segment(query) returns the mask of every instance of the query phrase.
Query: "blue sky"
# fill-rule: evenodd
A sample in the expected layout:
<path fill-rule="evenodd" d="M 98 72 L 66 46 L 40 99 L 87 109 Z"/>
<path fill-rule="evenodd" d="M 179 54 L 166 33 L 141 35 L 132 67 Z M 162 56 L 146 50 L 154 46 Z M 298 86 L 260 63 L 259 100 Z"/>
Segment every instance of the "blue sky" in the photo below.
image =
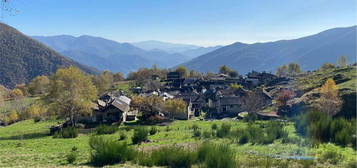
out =
<path fill-rule="evenodd" d="M 60 35 L 65 34 L 77 36 L 82 35 L 89 35 L 98 36 L 122 42 L 129 42 L 149 40 L 156 40 L 180 43 L 196 44 L 205 46 L 227 44 L 239 41 L 248 43 L 272 41 L 283 39 L 291 39 L 313 34 L 330 28 L 356 25 L 357 17 L 356 0 L 10 0 L 10 6 L 20 11 L 10 16 L 8 12 L 2 20 L 6 23 L 18 29 L 28 35 Z"/>

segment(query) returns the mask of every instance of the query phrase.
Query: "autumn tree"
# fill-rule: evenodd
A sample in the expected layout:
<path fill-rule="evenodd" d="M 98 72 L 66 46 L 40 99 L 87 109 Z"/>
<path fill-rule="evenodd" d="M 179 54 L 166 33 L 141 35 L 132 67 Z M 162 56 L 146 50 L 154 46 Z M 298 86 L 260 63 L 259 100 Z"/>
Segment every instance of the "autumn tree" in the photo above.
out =
<path fill-rule="evenodd" d="M 329 70 L 330 69 L 334 69 L 335 67 L 335 65 L 330 63 L 327 63 L 323 64 L 320 68 L 321 71 Z"/>
<path fill-rule="evenodd" d="M 23 97 L 24 96 L 23 92 L 19 89 L 16 88 L 12 90 L 11 94 L 14 99 L 19 99 Z"/>
<path fill-rule="evenodd" d="M 105 92 L 110 89 L 113 83 L 113 74 L 111 72 L 107 71 L 103 71 L 101 74 L 93 77 L 93 82 L 96 87 L 99 94 L 101 94 Z"/>
<path fill-rule="evenodd" d="M 337 65 L 340 67 L 346 67 L 348 64 L 348 60 L 346 56 L 341 56 L 338 58 Z"/>
<path fill-rule="evenodd" d="M 281 77 L 282 76 L 286 76 L 288 73 L 288 66 L 287 65 L 283 65 L 279 67 L 278 68 L 276 74 L 276 75 Z"/>
<path fill-rule="evenodd" d="M 116 82 L 123 81 L 125 78 L 123 73 L 119 72 L 115 73 L 113 75 L 113 81 Z"/>
<path fill-rule="evenodd" d="M 179 72 L 183 77 L 188 77 L 189 73 L 188 69 L 186 67 L 181 65 L 182 66 L 177 67 L 175 71 L 175 72 Z"/>
<path fill-rule="evenodd" d="M 342 101 L 340 97 L 339 98 L 338 87 L 334 81 L 334 80 L 330 78 L 325 83 L 320 89 L 320 98 L 318 102 L 318 107 L 320 111 L 325 113 L 330 116 L 334 116 L 335 115 L 341 110 Z"/>
<path fill-rule="evenodd" d="M 242 98 L 242 102 L 241 107 L 247 111 L 247 112 L 251 113 L 255 113 L 259 111 L 260 109 L 266 105 L 266 102 L 263 96 L 256 91 L 250 91 L 243 97 Z"/>
<path fill-rule="evenodd" d="M 301 72 L 301 69 L 299 65 L 295 63 L 290 63 L 288 66 L 288 73 L 291 75 L 297 74 Z"/>
<path fill-rule="evenodd" d="M 36 104 L 33 104 L 27 108 L 25 112 L 25 117 L 23 117 L 27 119 L 30 118 L 39 117 L 43 116 L 46 110 L 44 107 L 39 104 L 35 103 Z"/>
<path fill-rule="evenodd" d="M 287 114 L 289 112 L 288 101 L 292 99 L 295 95 L 294 91 L 293 91 L 289 89 L 284 89 L 280 91 L 279 90 L 276 100 L 276 104 L 278 108 L 278 111 L 279 115 L 283 114 Z"/>
<path fill-rule="evenodd" d="M 230 85 L 230 89 L 235 90 L 237 90 L 243 88 L 243 86 L 239 84 L 235 83 L 231 84 Z"/>
<path fill-rule="evenodd" d="M 47 93 L 48 89 L 48 84 L 49 86 L 50 81 L 47 76 L 36 76 L 28 85 L 28 90 L 30 94 L 35 95 L 41 95 Z"/>
<path fill-rule="evenodd" d="M 203 74 L 194 70 L 191 70 L 189 76 L 189 77 L 196 78 L 200 78 L 198 79 L 203 78 Z"/>
<path fill-rule="evenodd" d="M 12 112 L 11 110 L 7 117 L 9 123 L 13 123 L 19 120 L 19 116 L 16 110 L 12 110 Z"/>
<path fill-rule="evenodd" d="M 186 104 L 182 99 L 170 99 L 164 102 L 164 107 L 165 115 L 169 117 L 170 118 L 175 119 L 173 118 L 180 119 L 187 119 L 188 117 L 187 105 Z"/>
<path fill-rule="evenodd" d="M 142 114 L 142 118 L 143 120 L 147 120 L 151 117 L 154 116 L 159 115 L 160 112 L 163 112 L 164 108 L 163 109 L 164 102 L 162 98 L 158 96 L 152 96 L 146 97 L 138 96 L 134 96 L 132 99 L 131 106 L 134 108 L 139 110 Z"/>
<path fill-rule="evenodd" d="M 86 75 L 77 68 L 72 66 L 64 69 L 59 69 L 53 76 L 50 81 L 49 92 L 47 99 L 51 105 L 56 108 L 51 108 L 56 110 L 57 114 L 66 119 L 68 119 L 74 125 L 80 115 L 90 114 L 91 110 L 92 101 L 96 98 L 97 92 L 96 88 L 93 84 L 90 76 Z"/>

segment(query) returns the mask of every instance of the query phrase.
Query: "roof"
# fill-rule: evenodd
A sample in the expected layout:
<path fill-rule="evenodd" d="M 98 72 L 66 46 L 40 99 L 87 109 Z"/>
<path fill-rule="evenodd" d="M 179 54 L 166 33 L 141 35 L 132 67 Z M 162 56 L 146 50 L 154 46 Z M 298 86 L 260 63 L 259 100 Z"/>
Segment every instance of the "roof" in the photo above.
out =
<path fill-rule="evenodd" d="M 129 111 L 130 109 L 130 105 L 131 99 L 130 99 L 125 96 L 121 96 L 117 98 L 112 102 L 112 104 L 113 106 L 121 110 L 122 111 Z"/>
<path fill-rule="evenodd" d="M 219 98 L 221 106 L 222 105 L 229 105 L 240 104 L 240 97 L 234 96 L 230 96 L 228 97 L 221 97 Z"/>
<path fill-rule="evenodd" d="M 101 107 L 105 107 L 106 106 L 106 102 L 103 101 L 99 99 L 97 101 L 98 105 L 103 106 Z"/>

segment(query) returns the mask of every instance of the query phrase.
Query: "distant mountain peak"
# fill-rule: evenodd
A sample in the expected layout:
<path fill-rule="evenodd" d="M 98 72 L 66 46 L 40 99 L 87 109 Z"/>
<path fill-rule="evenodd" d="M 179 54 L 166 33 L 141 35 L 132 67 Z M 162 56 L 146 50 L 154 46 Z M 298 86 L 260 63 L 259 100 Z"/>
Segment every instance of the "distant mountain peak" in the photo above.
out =
<path fill-rule="evenodd" d="M 324 63 L 336 63 L 339 56 L 344 55 L 349 58 L 350 63 L 356 62 L 356 26 L 351 27 L 337 28 L 330 29 L 313 35 L 290 40 L 282 40 L 271 42 L 248 44 L 237 42 L 205 54 L 183 64 L 190 69 L 194 69 L 203 72 L 216 72 L 221 65 L 227 65 L 241 73 L 245 73 L 252 70 L 261 71 L 275 71 L 278 66 L 292 62 L 299 63 L 304 70 L 313 70 L 319 68 Z"/>

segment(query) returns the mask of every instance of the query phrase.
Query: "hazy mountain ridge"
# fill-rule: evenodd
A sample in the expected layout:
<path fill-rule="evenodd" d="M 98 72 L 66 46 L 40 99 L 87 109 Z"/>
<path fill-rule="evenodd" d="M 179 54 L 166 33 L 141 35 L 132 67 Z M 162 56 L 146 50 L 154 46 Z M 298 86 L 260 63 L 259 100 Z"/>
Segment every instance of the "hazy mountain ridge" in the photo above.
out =
<path fill-rule="evenodd" d="M 122 72 L 126 74 L 132 71 L 135 71 L 140 68 L 145 67 L 150 67 L 154 64 L 162 68 L 168 68 L 190 60 L 195 57 L 213 50 L 217 47 L 208 48 L 195 46 L 191 45 L 175 44 L 155 41 L 155 44 L 159 44 L 160 46 L 164 46 L 164 48 L 146 50 L 137 47 L 129 43 L 120 43 L 112 40 L 108 40 L 100 37 L 95 37 L 86 35 L 77 37 L 66 35 L 61 35 L 59 36 L 31 36 L 35 39 L 45 44 L 64 55 L 84 64 L 92 66 L 102 70 L 109 70 L 115 72 Z M 182 53 L 164 51 L 165 49 L 171 47 L 175 48 L 175 46 L 181 50 L 185 49 L 186 55 Z"/>
<path fill-rule="evenodd" d="M 351 27 L 330 29 L 317 34 L 296 39 L 290 40 L 282 40 L 273 42 L 249 44 L 240 43 L 238 42 L 218 49 L 209 53 L 205 54 L 183 64 L 190 69 L 194 69 L 203 72 L 207 72 L 209 71 L 216 72 L 219 66 L 223 65 L 227 65 L 240 72 L 245 73 L 252 70 L 263 71 L 275 71 L 276 67 L 286 63 L 295 62 L 300 64 L 304 70 L 311 70 L 319 68 L 324 63 L 329 62 L 334 64 L 339 56 L 344 55 L 348 57 L 350 62 L 356 62 L 356 26 Z"/>
<path fill-rule="evenodd" d="M 17 84 L 24 83 L 39 75 L 48 75 L 56 71 L 58 68 L 72 66 L 77 66 L 85 72 L 90 73 L 95 73 L 99 72 L 92 68 L 78 63 L 57 53 L 57 52 L 30 38 L 13 28 L 7 25 L 0 23 L 0 77 L 1 75 L 0 84 L 9 87 L 13 87 Z"/>

